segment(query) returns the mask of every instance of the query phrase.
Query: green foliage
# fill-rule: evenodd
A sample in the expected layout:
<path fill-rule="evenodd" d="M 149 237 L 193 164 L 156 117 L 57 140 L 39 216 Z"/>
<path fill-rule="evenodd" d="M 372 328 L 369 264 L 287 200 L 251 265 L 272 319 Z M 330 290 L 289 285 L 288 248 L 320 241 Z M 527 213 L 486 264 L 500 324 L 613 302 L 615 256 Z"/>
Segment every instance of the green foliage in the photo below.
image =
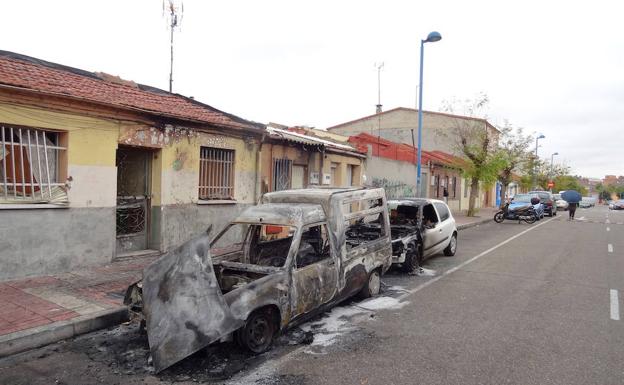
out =
<path fill-rule="evenodd" d="M 450 113 L 458 113 L 475 119 L 454 119 L 452 129 L 448 132 L 438 132 L 439 135 L 446 136 L 454 145 L 456 154 L 465 159 L 465 166 L 462 174 L 473 181 L 479 180 L 484 186 L 490 186 L 498 179 L 500 171 L 506 163 L 505 158 L 498 148 L 499 133 L 486 122 L 485 110 L 487 109 L 489 102 L 487 95 L 481 94 L 473 99 L 447 101 L 443 103 L 442 111 Z M 478 188 L 471 188 L 468 212 L 469 217 L 475 213 L 475 202 L 478 196 Z M 471 183 L 471 185 L 479 186 L 477 184 Z"/>
<path fill-rule="evenodd" d="M 578 180 L 575 176 L 567 175 L 559 175 L 554 178 L 554 184 L 553 191 L 556 192 L 567 190 L 576 190 L 584 196 L 587 196 L 588 192 L 586 187 L 581 186 Z"/>

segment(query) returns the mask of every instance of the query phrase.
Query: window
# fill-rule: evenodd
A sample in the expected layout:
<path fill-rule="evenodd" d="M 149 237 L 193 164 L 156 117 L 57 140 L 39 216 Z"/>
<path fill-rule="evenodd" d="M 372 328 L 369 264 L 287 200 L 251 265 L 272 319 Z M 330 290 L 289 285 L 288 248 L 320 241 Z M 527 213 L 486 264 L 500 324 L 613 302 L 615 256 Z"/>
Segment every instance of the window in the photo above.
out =
<path fill-rule="evenodd" d="M 277 191 L 290 189 L 292 184 L 292 160 L 288 159 L 273 159 L 273 191 Z"/>
<path fill-rule="evenodd" d="M 330 246 L 326 226 L 326 224 L 311 226 L 303 230 L 298 251 L 296 257 L 296 268 L 302 268 L 323 260 L 330 258 Z"/>
<path fill-rule="evenodd" d="M 450 214 L 447 206 L 443 203 L 441 203 L 435 202 L 434 204 L 440 216 L 440 220 L 443 221 L 447 220 L 450 216 Z"/>
<path fill-rule="evenodd" d="M 427 228 L 434 228 L 435 226 L 438 222 L 438 218 L 434 208 L 432 204 L 428 204 L 423 207 L 423 225 Z"/>
<path fill-rule="evenodd" d="M 455 199 L 457 196 L 457 177 L 453 176 L 452 179 L 452 197 Z"/>
<path fill-rule="evenodd" d="M 385 223 L 383 213 L 379 212 L 374 214 L 358 216 L 348 220 L 345 223 L 345 228 L 346 248 L 349 250 L 370 243 L 379 239 L 386 235 Z"/>
<path fill-rule="evenodd" d="M 0 138 L 2 145 L 0 152 L 0 203 L 38 202 L 59 203 L 67 203 L 67 195 L 64 181 L 61 181 L 61 159 L 66 156 L 66 147 L 61 146 L 62 133 L 37 129 L 6 126 L 0 126 Z"/>
<path fill-rule="evenodd" d="M 199 199 L 204 200 L 234 200 L 234 150 L 221 149 L 205 147 L 201 147 L 200 153 L 199 190 Z"/>

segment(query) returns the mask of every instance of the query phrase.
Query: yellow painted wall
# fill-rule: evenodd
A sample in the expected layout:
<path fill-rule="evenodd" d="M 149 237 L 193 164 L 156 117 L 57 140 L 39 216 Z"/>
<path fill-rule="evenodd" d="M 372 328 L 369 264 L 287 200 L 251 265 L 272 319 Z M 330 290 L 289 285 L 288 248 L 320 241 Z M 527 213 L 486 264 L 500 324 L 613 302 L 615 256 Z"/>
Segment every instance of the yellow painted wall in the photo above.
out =
<path fill-rule="evenodd" d="M 153 189 L 154 193 L 160 186 L 160 205 L 195 203 L 199 201 L 198 197 L 200 150 L 202 146 L 209 147 L 235 150 L 235 181 L 234 196 L 236 201 L 243 203 L 254 203 L 257 145 L 253 143 L 246 143 L 244 139 L 193 131 L 190 134 L 186 133 L 173 138 L 170 143 L 160 150 L 162 172 L 161 176 L 160 185 Z"/>
<path fill-rule="evenodd" d="M 115 166 L 115 153 L 120 125 L 118 121 L 104 119 L 37 108 L 7 104 L 1 103 L 0 108 L 0 123 L 12 124 L 38 128 L 68 132 L 68 165 Z"/>

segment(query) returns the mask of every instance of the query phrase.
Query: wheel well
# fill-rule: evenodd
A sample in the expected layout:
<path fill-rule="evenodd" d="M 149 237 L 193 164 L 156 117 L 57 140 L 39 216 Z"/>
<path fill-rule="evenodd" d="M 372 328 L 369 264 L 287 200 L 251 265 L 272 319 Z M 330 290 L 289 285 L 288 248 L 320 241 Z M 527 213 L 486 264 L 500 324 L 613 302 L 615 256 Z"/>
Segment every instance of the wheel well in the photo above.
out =
<path fill-rule="evenodd" d="M 267 312 L 271 317 L 274 322 L 274 324 L 276 328 L 275 332 L 281 330 L 281 316 L 279 308 L 276 305 L 272 304 L 270 305 L 266 305 L 262 307 L 256 309 L 249 313 L 248 319 L 252 314 L 253 314 L 257 312 Z"/>

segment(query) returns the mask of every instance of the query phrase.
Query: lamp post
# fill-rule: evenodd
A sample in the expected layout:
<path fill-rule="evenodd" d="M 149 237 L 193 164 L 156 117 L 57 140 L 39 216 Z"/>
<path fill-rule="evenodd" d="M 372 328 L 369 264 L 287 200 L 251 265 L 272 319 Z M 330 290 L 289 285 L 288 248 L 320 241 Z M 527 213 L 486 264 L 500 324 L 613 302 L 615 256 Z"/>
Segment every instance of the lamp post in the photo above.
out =
<path fill-rule="evenodd" d="M 551 182 L 554 176 L 554 156 L 559 155 L 558 152 L 555 152 L 551 154 L 551 165 L 550 176 Z M 552 187 L 550 187 L 550 191 L 552 194 Z"/>
<path fill-rule="evenodd" d="M 418 133 L 417 156 L 417 174 L 416 187 L 418 196 L 421 197 L 422 193 L 421 184 L 421 157 L 422 135 L 422 104 L 423 82 L 423 65 L 424 43 L 441 41 L 442 37 L 441 34 L 435 31 L 430 32 L 425 40 L 421 40 L 420 53 L 420 66 L 419 87 L 418 110 Z"/>
<path fill-rule="evenodd" d="M 535 157 L 534 171 L 533 182 L 533 189 L 537 188 L 537 170 L 538 152 L 538 140 L 541 139 L 545 138 L 546 137 L 542 134 L 541 134 L 536 137 Z"/>

